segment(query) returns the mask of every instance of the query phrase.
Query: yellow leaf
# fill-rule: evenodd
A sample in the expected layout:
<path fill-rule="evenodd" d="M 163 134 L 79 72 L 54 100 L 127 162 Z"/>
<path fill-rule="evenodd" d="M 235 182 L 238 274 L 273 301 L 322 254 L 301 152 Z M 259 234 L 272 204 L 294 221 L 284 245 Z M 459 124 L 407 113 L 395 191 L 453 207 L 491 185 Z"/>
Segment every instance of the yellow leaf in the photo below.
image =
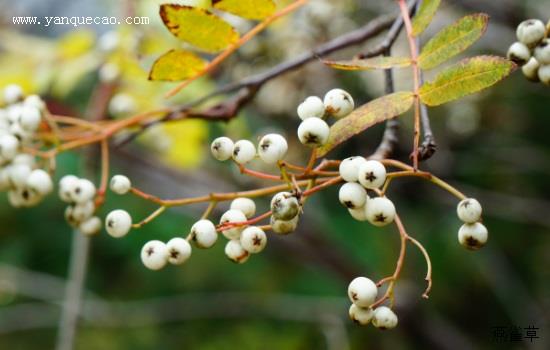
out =
<path fill-rule="evenodd" d="M 418 36 L 420 34 L 428 27 L 432 20 L 440 4 L 440 0 L 423 0 L 420 7 L 412 22 L 413 34 L 414 36 Z"/>
<path fill-rule="evenodd" d="M 274 1 L 270 0 L 213 0 L 212 3 L 214 8 L 237 15 L 244 18 L 256 20 L 260 20 L 270 16 L 275 12 L 276 8 Z"/>
<path fill-rule="evenodd" d="M 347 70 L 361 70 L 384 69 L 388 69 L 398 67 L 405 67 L 410 66 L 412 62 L 410 58 L 402 57 L 385 56 L 376 57 L 367 59 L 363 59 L 344 61 L 330 61 L 326 60 L 322 62 L 336 69 Z"/>
<path fill-rule="evenodd" d="M 215 53 L 223 50 L 231 44 L 235 43 L 239 38 L 238 32 L 229 24 L 219 17 L 204 9 L 171 4 L 165 4 L 160 7 L 160 15 L 165 25 L 174 36 L 206 52 Z"/>
<path fill-rule="evenodd" d="M 203 70 L 207 63 L 206 61 L 192 52 L 181 49 L 169 51 L 157 59 L 154 63 L 149 74 L 149 80 L 178 81 L 185 80 L 196 75 L 198 73 Z"/>

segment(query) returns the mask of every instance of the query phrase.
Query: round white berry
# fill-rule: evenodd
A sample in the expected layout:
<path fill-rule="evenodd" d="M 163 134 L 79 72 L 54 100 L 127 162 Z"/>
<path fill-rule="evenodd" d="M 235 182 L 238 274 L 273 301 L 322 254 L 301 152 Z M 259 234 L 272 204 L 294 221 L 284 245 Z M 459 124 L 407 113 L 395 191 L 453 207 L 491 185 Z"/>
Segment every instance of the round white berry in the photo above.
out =
<path fill-rule="evenodd" d="M 534 52 L 534 56 L 540 64 L 545 65 L 549 65 L 550 63 L 550 39 L 546 38 L 543 40 L 535 47 Z"/>
<path fill-rule="evenodd" d="M 256 154 L 256 150 L 254 144 L 247 140 L 238 140 L 234 145 L 232 152 L 232 157 L 237 163 L 241 164 L 245 164 L 253 160 Z"/>
<path fill-rule="evenodd" d="M 101 82 L 108 83 L 112 83 L 118 79 L 120 75 L 120 70 L 116 64 L 109 63 L 105 63 L 99 70 L 99 79 Z"/>
<path fill-rule="evenodd" d="M 518 25 L 516 32 L 517 37 L 519 41 L 528 46 L 532 47 L 536 45 L 545 37 L 546 31 L 545 25 L 542 21 L 535 19 L 530 19 L 522 22 Z"/>
<path fill-rule="evenodd" d="M 69 204 L 72 200 L 72 194 L 79 183 L 79 178 L 73 175 L 65 175 L 60 179 L 59 184 L 59 196 L 61 200 Z"/>
<path fill-rule="evenodd" d="M 26 187 L 19 187 L 21 188 L 17 188 L 12 192 L 17 192 L 17 197 L 19 197 L 19 200 L 20 206 L 25 207 L 31 207 L 36 205 L 41 201 L 43 197 L 39 194 L 33 191 Z"/>
<path fill-rule="evenodd" d="M 225 247 L 225 253 L 228 258 L 232 261 L 239 264 L 243 263 L 248 259 L 250 255 L 248 251 L 244 249 L 238 239 L 234 239 L 228 241 Z"/>
<path fill-rule="evenodd" d="M 249 219 L 254 216 L 256 211 L 256 207 L 255 203 L 252 199 L 244 197 L 240 197 L 233 200 L 230 205 L 230 209 L 238 210 L 240 211 Z"/>
<path fill-rule="evenodd" d="M 538 77 L 540 81 L 546 85 L 550 85 L 550 65 L 542 65 L 538 70 Z"/>
<path fill-rule="evenodd" d="M 90 180 L 86 179 L 79 179 L 71 194 L 71 198 L 73 202 L 79 203 L 83 203 L 92 200 L 95 196 L 96 192 L 96 188 L 94 184 Z"/>
<path fill-rule="evenodd" d="M 296 215 L 293 219 L 289 220 L 278 220 L 271 216 L 270 220 L 270 224 L 273 231 L 274 232 L 278 234 L 285 235 L 289 234 L 295 231 L 297 227 L 299 220 L 299 215 Z"/>
<path fill-rule="evenodd" d="M 33 167 L 34 167 L 36 163 L 35 158 L 33 155 L 25 153 L 20 153 L 15 156 L 12 161 L 12 164 L 25 164 L 32 168 Z"/>
<path fill-rule="evenodd" d="M 280 192 L 273 196 L 271 203 L 271 207 L 272 215 L 275 219 L 279 220 L 283 220 L 287 221 L 292 219 L 297 216 L 300 210 L 300 204 L 297 198 L 289 192 Z"/>
<path fill-rule="evenodd" d="M 99 37 L 98 42 L 98 48 L 103 51 L 106 52 L 110 52 L 115 50 L 118 46 L 120 42 L 119 33 L 113 30 L 110 30 Z"/>
<path fill-rule="evenodd" d="M 124 93 L 118 93 L 112 97 L 109 103 L 108 109 L 111 114 L 116 116 L 127 115 L 135 112 L 137 108 L 136 101 L 131 95 Z"/>
<path fill-rule="evenodd" d="M 366 211 L 366 207 L 364 206 L 362 207 L 361 207 L 353 209 L 348 209 L 348 211 L 352 217 L 356 220 L 361 221 L 365 221 L 367 220 Z"/>
<path fill-rule="evenodd" d="M 101 229 L 101 227 L 102 223 L 100 218 L 96 216 L 94 216 L 84 221 L 78 226 L 78 230 L 83 234 L 89 236 L 97 234 Z"/>
<path fill-rule="evenodd" d="M 24 103 L 23 101 L 24 106 L 31 107 L 33 107 L 41 111 L 45 110 L 46 106 L 45 103 L 40 96 L 36 95 L 30 95 L 25 98 Z"/>
<path fill-rule="evenodd" d="M 28 177 L 26 183 L 27 187 L 43 196 L 49 194 L 53 189 L 53 183 L 50 175 L 45 171 L 41 169 L 36 169 L 31 172 Z"/>
<path fill-rule="evenodd" d="M 395 313 L 389 308 L 385 306 L 380 306 L 375 309 L 372 321 L 373 326 L 382 330 L 391 329 L 396 327 L 398 323 L 398 319 Z"/>
<path fill-rule="evenodd" d="M 95 208 L 93 201 L 89 201 L 85 202 L 67 206 L 65 212 L 65 217 L 68 222 L 72 224 L 73 223 L 77 224 L 84 221 L 89 218 L 94 214 Z"/>
<path fill-rule="evenodd" d="M 145 267 L 152 270 L 159 270 L 163 268 L 166 264 L 168 260 L 169 252 L 166 244 L 157 240 L 153 240 L 146 243 L 143 247 L 141 251 L 141 260 Z"/>
<path fill-rule="evenodd" d="M 481 219 L 482 209 L 481 205 L 476 199 L 472 198 L 467 198 L 458 203 L 457 209 L 457 214 L 460 220 L 466 223 L 473 223 L 477 222 Z"/>
<path fill-rule="evenodd" d="M 353 209 L 362 208 L 365 204 L 367 197 L 367 193 L 365 189 L 359 184 L 354 182 L 348 182 L 340 187 L 339 194 L 339 199 L 340 203 L 349 209 Z"/>
<path fill-rule="evenodd" d="M 360 156 L 355 156 L 344 159 L 340 164 L 339 169 L 340 176 L 346 181 L 349 182 L 354 182 L 358 181 L 358 177 L 359 169 L 365 162 L 366 164 L 366 159 Z"/>
<path fill-rule="evenodd" d="M 42 116 L 40 110 L 35 107 L 28 106 L 24 106 L 21 110 L 20 124 L 23 129 L 29 132 L 33 132 L 37 130 L 40 124 Z"/>
<path fill-rule="evenodd" d="M 356 305 L 360 307 L 367 308 L 375 302 L 377 296 L 378 290 L 376 284 L 371 280 L 365 277 L 358 277 L 351 281 L 348 287 L 348 296 L 352 302 Z"/>
<path fill-rule="evenodd" d="M 19 140 L 20 144 L 28 144 L 33 138 L 33 133 L 26 130 L 22 128 L 21 124 L 18 122 L 11 124 L 9 128 L 9 133 L 16 137 Z"/>
<path fill-rule="evenodd" d="M 23 95 L 23 91 L 21 87 L 18 85 L 14 84 L 10 84 L 5 87 L 3 92 L 4 94 L 4 99 L 5 103 L 10 104 L 12 104 L 17 102 L 22 99 Z"/>
<path fill-rule="evenodd" d="M 374 160 L 368 160 L 359 167 L 358 176 L 359 181 L 365 188 L 370 189 L 375 189 L 381 187 L 384 183 L 386 179 L 386 170 L 384 166 L 381 162 Z"/>
<path fill-rule="evenodd" d="M 323 102 L 319 97 L 315 96 L 308 96 L 297 108 L 297 113 L 299 117 L 303 120 L 314 117 L 317 118 L 323 118 L 325 111 L 325 106 Z"/>
<path fill-rule="evenodd" d="M 347 92 L 341 89 L 333 89 L 326 93 L 324 100 L 325 109 L 328 113 L 337 118 L 341 118 L 346 116 L 352 112 L 354 108 L 354 102 L 352 96 Z"/>
<path fill-rule="evenodd" d="M 168 241 L 166 245 L 168 252 L 168 261 L 170 264 L 177 265 L 183 264 L 187 260 L 188 260 L 191 255 L 192 250 L 190 245 L 187 240 L 179 237 L 175 237 Z"/>
<path fill-rule="evenodd" d="M 214 158 L 220 161 L 224 161 L 229 159 L 232 155 L 234 144 L 230 138 L 226 137 L 219 137 L 214 140 L 211 145 L 211 152 Z"/>
<path fill-rule="evenodd" d="M 526 78 L 532 81 L 538 82 L 540 80 L 538 76 L 538 72 L 540 65 L 540 63 L 533 57 L 531 57 L 529 61 L 524 65 L 522 67 L 522 72 Z"/>
<path fill-rule="evenodd" d="M 9 167 L 9 173 L 8 173 L 10 184 L 11 182 L 12 187 L 19 188 L 25 187 L 28 179 L 32 171 L 31 167 L 26 164 L 14 164 Z"/>
<path fill-rule="evenodd" d="M 467 223 L 461 226 L 458 233 L 458 239 L 460 244 L 465 247 L 471 250 L 477 250 L 484 246 L 488 239 L 488 229 L 482 224 L 478 222 L 470 224 Z"/>
<path fill-rule="evenodd" d="M 374 314 L 372 308 L 368 307 L 369 308 L 363 308 L 359 307 L 355 304 L 352 304 L 349 309 L 349 316 L 351 320 L 358 324 L 363 325 L 368 325 L 371 321 L 373 317 Z"/>
<path fill-rule="evenodd" d="M 116 175 L 114 176 L 113 176 L 110 182 L 110 189 L 115 193 L 121 195 L 125 194 L 130 190 L 131 186 L 131 182 L 128 177 L 127 177 L 123 175 Z"/>
<path fill-rule="evenodd" d="M 376 226 L 384 226 L 389 224 L 393 222 L 395 217 L 396 212 L 395 207 L 392 201 L 385 197 L 377 197 L 375 198 L 369 199 L 368 204 L 365 211 L 367 219 L 370 223 Z"/>
<path fill-rule="evenodd" d="M 107 216 L 105 220 L 105 226 L 107 233 L 113 237 L 118 238 L 125 236 L 130 230 L 132 226 L 132 219 L 129 213 L 124 210 L 118 209 L 110 212 Z"/>
<path fill-rule="evenodd" d="M 286 154 L 288 149 L 288 145 L 286 139 L 282 136 L 278 134 L 270 134 L 263 136 L 259 143 L 258 150 L 258 155 L 265 163 L 269 164 L 273 164 L 280 160 L 284 158 Z"/>
<path fill-rule="evenodd" d="M 265 232 L 257 226 L 252 226 L 245 229 L 242 233 L 240 239 L 241 246 L 247 251 L 252 254 L 260 253 L 265 247 L 267 243 L 267 238 Z"/>
<path fill-rule="evenodd" d="M 521 66 L 522 65 L 528 62 L 528 60 L 531 58 L 531 54 L 529 48 L 524 44 L 520 42 L 516 42 L 512 44 L 508 50 L 507 55 L 508 59 L 509 59 Z"/>
<path fill-rule="evenodd" d="M 196 222 L 191 228 L 191 235 L 192 239 L 199 248 L 209 248 L 213 246 L 217 240 L 218 236 L 215 226 L 211 221 L 204 219 Z"/>
<path fill-rule="evenodd" d="M 19 140 L 14 136 L 10 134 L 4 134 L 0 136 L 0 157 L 4 160 L 12 160 L 17 154 L 19 147 Z"/>
<path fill-rule="evenodd" d="M 7 194 L 9 204 L 13 207 L 16 208 L 24 207 L 25 201 L 22 195 L 22 191 L 18 190 L 9 190 Z"/>
<path fill-rule="evenodd" d="M 317 147 L 325 144 L 328 140 L 330 132 L 330 128 L 327 123 L 323 120 L 319 118 L 309 118 L 300 123 L 298 130 L 298 137 L 301 143 L 307 146 L 312 147 Z"/>
<path fill-rule="evenodd" d="M 221 217 L 220 221 L 220 225 L 225 225 L 231 223 L 238 223 L 248 221 L 245 215 L 241 210 L 230 209 L 224 213 Z M 230 239 L 238 239 L 241 233 L 245 226 L 241 225 L 242 226 L 236 226 L 223 230 L 222 233 L 226 238 Z"/>

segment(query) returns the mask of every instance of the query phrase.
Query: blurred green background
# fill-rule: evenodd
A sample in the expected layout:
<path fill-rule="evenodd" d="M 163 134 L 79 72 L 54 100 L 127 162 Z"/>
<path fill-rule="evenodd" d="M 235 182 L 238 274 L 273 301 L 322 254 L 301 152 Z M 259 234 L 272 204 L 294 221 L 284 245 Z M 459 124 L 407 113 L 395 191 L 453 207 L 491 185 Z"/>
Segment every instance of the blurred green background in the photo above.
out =
<path fill-rule="evenodd" d="M 210 251 L 194 249 L 192 257 L 183 267 L 168 267 L 156 273 L 143 268 L 138 255 L 145 241 L 185 235 L 204 207 L 200 206 L 172 210 L 147 226 L 118 241 L 103 233 L 92 240 L 86 279 L 84 302 L 75 349 L 543 349 L 550 349 L 550 182 L 550 115 L 548 86 L 530 83 L 518 72 L 485 93 L 429 111 L 439 148 L 435 156 L 422 166 L 479 200 L 484 206 L 484 222 L 491 232 L 488 246 L 476 253 L 464 250 L 457 241 L 456 201 L 438 188 L 415 179 L 394 181 L 390 193 L 410 234 L 422 241 L 432 256 L 434 286 L 429 300 L 423 300 L 425 264 L 421 255 L 411 247 L 396 292 L 396 309 L 400 325 L 389 333 L 354 325 L 348 318 L 347 284 L 355 276 L 364 275 L 377 280 L 392 273 L 399 250 L 399 238 L 394 226 L 382 229 L 352 220 L 337 200 L 337 189 L 326 190 L 309 201 L 297 232 L 287 237 L 269 236 L 268 249 L 239 266 L 226 260 L 221 241 Z M 164 101 L 161 94 L 172 85 L 146 82 L 146 71 L 158 53 L 176 45 L 166 30 L 159 25 L 156 13 L 159 1 L 116 2 L 87 0 L 0 1 L 0 83 L 20 82 L 28 92 L 40 92 L 57 109 L 81 113 L 98 78 L 98 66 L 111 59 L 123 67 L 132 64 L 143 69 L 124 71 L 118 93 L 133 97 L 137 110 L 186 101 L 211 91 L 219 83 L 240 80 L 361 25 L 381 13 L 395 13 L 395 2 L 313 1 L 245 46 L 212 77 L 195 82 L 175 101 Z M 253 103 L 231 122 L 211 124 L 195 121 L 150 130 L 136 142 L 113 152 L 114 173 L 126 173 L 138 187 L 165 198 L 258 187 L 258 183 L 240 175 L 229 164 L 217 163 L 208 156 L 209 140 L 221 135 L 253 139 L 269 130 L 282 130 L 289 140 L 293 160 L 305 162 L 308 156 L 293 132 L 299 123 L 294 108 L 307 95 L 321 95 L 336 86 L 350 91 L 359 105 L 382 94 L 382 72 L 335 72 L 317 62 L 268 83 Z M 0 349 L 54 349 L 73 234 L 63 218 L 63 204 L 53 196 L 38 207 L 19 211 L 10 207 L 4 195 L 0 197 Z M 423 40 L 466 13 L 486 11 L 492 18 L 487 35 L 466 54 L 485 53 L 503 55 L 515 38 L 515 26 L 525 18 L 550 18 L 550 1 L 443 0 L 441 9 Z M 119 15 L 129 3 L 153 22 L 145 26 L 49 27 L 13 25 L 12 15 L 60 16 Z M 384 127 L 376 126 L 331 154 L 332 159 L 368 153 L 376 147 Z M 145 218 L 155 207 L 133 197 L 109 195 L 102 214 L 119 207 L 128 210 L 134 218 Z M 540 327 L 535 341 L 496 342 L 494 327 L 531 326 Z M 63 154 L 58 161 L 58 176 L 68 173 L 86 174 L 83 169 L 97 166 L 93 158 L 86 164 L 83 153 Z M 99 44 L 103 34 L 118 31 L 120 51 L 135 59 L 128 63 L 101 51 Z M 401 142 L 395 158 L 406 160 L 411 146 L 411 114 L 402 117 Z M 157 47 L 122 48 L 133 36 L 160 42 Z M 396 88 L 405 89 L 411 85 L 408 71 L 397 71 Z M 373 44 L 374 40 L 331 56 L 344 59 Z M 394 53 L 408 52 L 402 35 L 395 46 Z M 269 198 L 257 203 L 259 210 L 267 208 Z M 59 64 L 61 50 L 64 62 L 79 61 L 76 65 Z M 220 205 L 216 217 L 228 206 Z"/>

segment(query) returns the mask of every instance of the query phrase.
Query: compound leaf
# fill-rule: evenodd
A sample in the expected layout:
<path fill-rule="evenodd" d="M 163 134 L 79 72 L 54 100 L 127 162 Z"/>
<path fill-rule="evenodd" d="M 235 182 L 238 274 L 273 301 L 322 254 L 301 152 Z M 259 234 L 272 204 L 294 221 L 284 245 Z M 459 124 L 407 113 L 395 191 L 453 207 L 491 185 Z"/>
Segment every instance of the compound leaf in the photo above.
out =
<path fill-rule="evenodd" d="M 423 48 L 419 58 L 419 66 L 424 69 L 431 69 L 444 62 L 463 51 L 480 38 L 486 30 L 489 18 L 486 14 L 479 13 L 466 16 L 460 19 L 453 24 L 443 29 L 432 38 Z"/>
<path fill-rule="evenodd" d="M 194 76 L 203 70 L 206 66 L 207 62 L 192 52 L 181 49 L 175 49 L 167 52 L 158 58 L 154 63 L 149 74 L 149 80 L 160 81 L 179 81 L 188 79 Z"/>
<path fill-rule="evenodd" d="M 382 56 L 372 58 L 342 61 L 336 61 L 324 60 L 323 63 L 327 65 L 336 69 L 347 70 L 360 70 L 383 69 L 388 69 L 398 67 L 405 67 L 410 66 L 412 62 L 410 58 L 402 57 Z"/>
<path fill-rule="evenodd" d="M 261 20 L 273 14 L 276 9 L 276 3 L 272 0 L 213 0 L 212 3 L 213 7 L 219 10 L 225 11 L 244 18 L 255 20 Z"/>
<path fill-rule="evenodd" d="M 228 23 L 219 17 L 211 13 L 205 9 L 173 4 L 163 4 L 160 8 L 160 15 L 165 25 L 171 33 L 180 39 L 202 50 L 212 53 L 218 52 L 223 50 L 231 44 L 235 43 L 239 38 L 238 32 Z"/>
<path fill-rule="evenodd" d="M 417 36 L 423 32 L 427 28 L 431 22 L 440 4 L 441 0 L 423 0 L 421 5 L 417 13 L 413 19 L 412 23 L 413 35 Z"/>
<path fill-rule="evenodd" d="M 396 92 L 376 99 L 356 109 L 348 116 L 339 120 L 331 126 L 330 134 L 328 142 L 317 151 L 317 157 L 321 157 L 325 155 L 336 146 L 373 125 L 383 121 L 397 116 L 407 111 L 412 105 L 414 100 L 414 96 L 412 92 Z"/>
<path fill-rule="evenodd" d="M 478 56 L 471 58 L 465 59 L 439 73 L 433 81 L 425 84 L 419 89 L 419 96 L 422 102 L 429 106 L 437 106 L 484 89 L 493 85 L 507 76 L 517 67 L 514 63 L 504 58 L 495 56 Z"/>

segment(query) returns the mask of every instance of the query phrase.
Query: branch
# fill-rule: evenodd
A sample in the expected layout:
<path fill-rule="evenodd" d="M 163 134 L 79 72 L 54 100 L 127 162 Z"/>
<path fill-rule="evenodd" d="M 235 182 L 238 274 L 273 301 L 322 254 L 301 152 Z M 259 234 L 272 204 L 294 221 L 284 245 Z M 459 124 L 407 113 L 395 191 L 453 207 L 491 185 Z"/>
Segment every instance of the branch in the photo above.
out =
<path fill-rule="evenodd" d="M 432 157 L 435 153 L 437 148 L 437 144 L 431 128 L 428 112 L 427 106 L 421 103 L 420 109 L 420 113 L 422 125 L 423 135 L 423 141 L 419 149 L 419 160 L 424 161 Z M 420 86 L 422 86 L 424 82 L 423 77 L 423 73 L 424 72 L 420 71 Z"/>

